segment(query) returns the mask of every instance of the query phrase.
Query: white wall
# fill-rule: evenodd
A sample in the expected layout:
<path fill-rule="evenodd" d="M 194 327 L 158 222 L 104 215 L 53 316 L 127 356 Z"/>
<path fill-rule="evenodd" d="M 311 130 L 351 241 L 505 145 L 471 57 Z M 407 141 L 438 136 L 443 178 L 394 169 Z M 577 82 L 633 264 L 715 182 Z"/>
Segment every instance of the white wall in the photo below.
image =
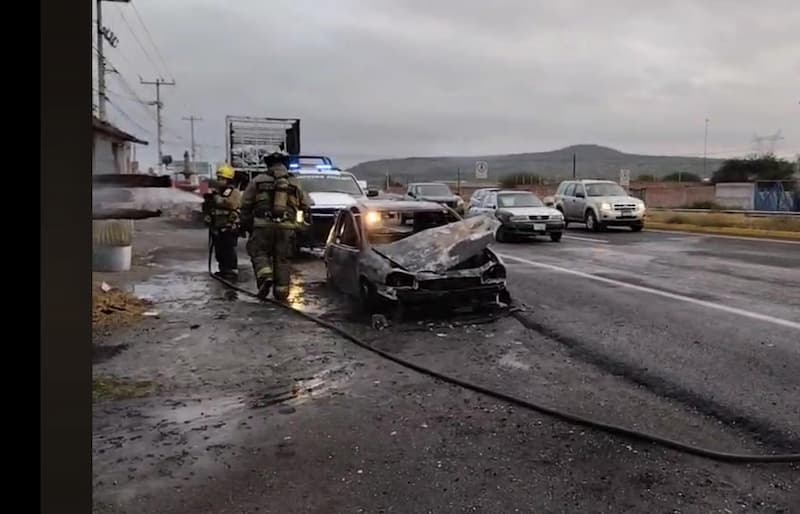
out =
<path fill-rule="evenodd" d="M 102 134 L 94 133 L 92 174 L 111 174 L 130 173 L 131 144 L 127 142 L 121 143 L 117 143 Z"/>
<path fill-rule="evenodd" d="M 717 183 L 715 187 L 716 202 L 721 206 L 729 209 L 754 210 L 754 201 L 755 183 Z"/>

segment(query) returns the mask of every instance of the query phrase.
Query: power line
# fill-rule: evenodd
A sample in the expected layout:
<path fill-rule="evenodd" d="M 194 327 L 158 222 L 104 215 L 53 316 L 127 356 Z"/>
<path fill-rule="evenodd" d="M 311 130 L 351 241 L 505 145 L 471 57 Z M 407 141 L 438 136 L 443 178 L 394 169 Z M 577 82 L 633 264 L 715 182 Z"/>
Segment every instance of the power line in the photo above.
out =
<path fill-rule="evenodd" d="M 110 100 L 108 100 L 108 104 L 115 108 L 121 115 L 140 130 L 151 136 L 153 135 L 151 131 L 144 127 L 134 119 L 118 105 Z"/>
<path fill-rule="evenodd" d="M 137 8 L 136 7 L 135 3 L 131 3 L 135 14 L 149 39 L 152 46 L 159 58 L 164 67 L 164 69 L 169 77 L 174 83 L 174 76 L 169 69 L 166 62 L 154 41 L 151 34 L 143 20 Z"/>
<path fill-rule="evenodd" d="M 147 59 L 153 67 L 156 72 L 160 74 L 159 67 L 155 63 L 154 59 L 152 58 L 147 50 L 128 21 L 120 7 L 118 11 L 123 21 L 139 46 Z"/>
<path fill-rule="evenodd" d="M 128 65 L 131 69 L 134 69 L 135 67 L 130 59 L 126 54 L 122 52 L 121 47 L 115 47 L 115 49 L 122 58 Z M 137 74 L 140 79 L 142 77 L 138 74 Z"/>

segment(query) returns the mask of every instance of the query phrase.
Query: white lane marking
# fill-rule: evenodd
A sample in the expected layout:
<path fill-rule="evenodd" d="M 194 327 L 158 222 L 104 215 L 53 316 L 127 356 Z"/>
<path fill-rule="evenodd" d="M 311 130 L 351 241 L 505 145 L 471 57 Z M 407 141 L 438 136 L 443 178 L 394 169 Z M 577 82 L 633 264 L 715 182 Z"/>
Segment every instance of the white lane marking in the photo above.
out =
<path fill-rule="evenodd" d="M 763 238 L 717 234 L 693 232 L 681 231 L 674 231 L 658 229 L 653 229 L 645 228 L 644 232 L 663 233 L 687 236 L 706 237 L 711 237 L 729 239 L 740 240 L 752 242 L 759 242 L 780 243 L 796 245 L 800 245 L 800 241 Z"/>
<path fill-rule="evenodd" d="M 531 261 L 526 259 L 505 254 L 499 254 L 504 259 L 515 261 L 537 267 L 565 273 L 593 280 L 636 290 L 713 309 L 790 328 L 800 331 L 800 323 L 750 311 L 708 301 L 701 300 L 687 296 L 607 278 L 583 272 L 543 263 Z"/>
<path fill-rule="evenodd" d="M 565 235 L 564 234 L 563 239 L 569 239 L 599 243 L 606 244 L 610 242 L 608 240 L 594 239 L 596 238 L 581 237 L 575 236 Z"/>

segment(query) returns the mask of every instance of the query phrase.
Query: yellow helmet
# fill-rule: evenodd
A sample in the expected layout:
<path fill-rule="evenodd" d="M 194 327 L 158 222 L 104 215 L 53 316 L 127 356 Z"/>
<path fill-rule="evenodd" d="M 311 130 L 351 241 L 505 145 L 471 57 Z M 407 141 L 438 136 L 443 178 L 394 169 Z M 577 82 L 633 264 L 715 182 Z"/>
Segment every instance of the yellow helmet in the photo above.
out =
<path fill-rule="evenodd" d="M 217 171 L 217 177 L 221 179 L 226 179 L 230 180 L 234 178 L 235 174 L 234 169 L 226 164 L 220 167 Z"/>

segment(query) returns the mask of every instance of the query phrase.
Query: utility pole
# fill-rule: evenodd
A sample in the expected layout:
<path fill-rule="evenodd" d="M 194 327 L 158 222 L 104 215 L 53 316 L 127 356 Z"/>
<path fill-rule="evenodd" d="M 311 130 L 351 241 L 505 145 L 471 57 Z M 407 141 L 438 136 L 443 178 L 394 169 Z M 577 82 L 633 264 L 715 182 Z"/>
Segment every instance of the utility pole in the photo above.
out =
<path fill-rule="evenodd" d="M 708 129 L 709 119 L 705 117 L 705 126 L 704 145 L 703 168 L 703 174 L 704 178 L 707 177 L 707 149 Z"/>
<path fill-rule="evenodd" d="M 155 85 L 156 89 L 156 98 L 155 102 L 150 102 L 149 105 L 156 105 L 157 114 L 157 138 L 158 160 L 158 164 L 161 165 L 163 156 L 162 148 L 163 144 L 162 135 L 162 126 L 161 111 L 163 107 L 163 103 L 160 98 L 160 86 L 175 86 L 175 80 L 168 82 L 158 77 L 155 81 L 145 81 L 140 79 L 141 84 L 146 85 Z"/>
<path fill-rule="evenodd" d="M 98 117 L 102 120 L 106 120 L 106 89 L 105 80 L 106 70 L 104 54 L 104 48 L 103 44 L 105 36 L 103 31 L 102 18 L 102 2 L 105 1 L 127 3 L 131 0 L 96 0 L 96 23 L 98 62 Z"/>
<path fill-rule="evenodd" d="M 573 180 L 576 179 L 576 153 L 573 153 Z"/>
<path fill-rule="evenodd" d="M 191 115 L 192 116 L 181 118 L 186 121 L 189 121 L 190 125 L 191 147 L 191 155 L 192 163 L 194 163 L 196 159 L 196 149 L 194 133 L 194 121 L 203 121 L 202 118 Z"/>

